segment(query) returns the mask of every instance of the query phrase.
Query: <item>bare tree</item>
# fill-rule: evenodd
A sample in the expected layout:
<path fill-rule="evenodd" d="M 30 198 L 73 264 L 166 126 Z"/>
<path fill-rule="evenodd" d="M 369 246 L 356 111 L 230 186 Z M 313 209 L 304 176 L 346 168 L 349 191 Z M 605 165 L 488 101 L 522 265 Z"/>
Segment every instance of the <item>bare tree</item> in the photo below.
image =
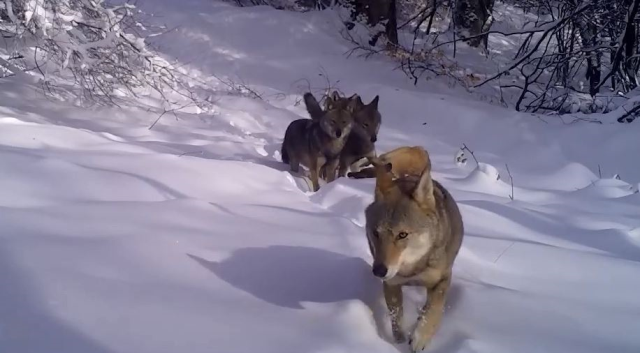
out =
<path fill-rule="evenodd" d="M 51 93 L 58 86 L 70 86 L 78 88 L 83 102 L 91 104 L 116 104 L 116 98 L 128 93 L 134 96 L 143 90 L 152 90 L 159 94 L 165 101 L 169 101 L 168 92 L 179 94 L 204 108 L 205 102 L 197 99 L 174 67 L 155 53 L 146 43 L 146 36 L 141 33 L 148 27 L 141 23 L 135 6 L 128 3 L 109 5 L 101 1 L 87 0 L 2 0 L 0 4 L 0 34 L 4 39 L 7 51 L 11 54 L 10 59 L 0 63 L 6 69 L 16 74 L 19 70 L 32 71 L 39 75 L 46 92 Z"/>
<path fill-rule="evenodd" d="M 441 49 L 453 47 L 454 57 L 457 43 L 461 41 L 486 49 L 489 36 L 515 37 L 520 44 L 511 62 L 493 74 L 470 85 L 471 89 L 481 87 L 508 75 L 519 78 L 507 84 L 498 82 L 501 91 L 516 91 L 515 110 L 567 113 L 578 110 L 586 113 L 607 111 L 612 107 L 599 101 L 608 92 L 616 91 L 608 99 L 624 104 L 620 97 L 638 90 L 640 63 L 640 53 L 638 43 L 639 8 L 640 0 L 527 0 L 513 2 L 522 8 L 535 14 L 538 20 L 524 29 L 510 32 L 491 30 L 493 1 L 481 0 L 457 0 L 453 6 L 452 24 L 455 29 L 453 39 L 438 40 L 438 35 L 430 35 L 431 22 L 439 8 L 447 5 L 434 0 L 428 0 L 434 5 L 427 5 L 419 15 L 414 32 L 414 44 L 407 49 L 408 55 L 402 59 L 402 68 L 416 82 L 426 72 L 452 75 L 450 70 L 435 70 L 442 64 L 434 59 L 442 56 Z M 416 38 L 421 38 L 431 36 L 432 40 L 420 40 L 422 46 L 416 47 Z M 428 18 L 429 23 L 426 29 L 420 28 Z M 585 78 L 588 84 L 583 87 L 581 83 Z M 624 121 L 630 121 L 626 115 Z"/>

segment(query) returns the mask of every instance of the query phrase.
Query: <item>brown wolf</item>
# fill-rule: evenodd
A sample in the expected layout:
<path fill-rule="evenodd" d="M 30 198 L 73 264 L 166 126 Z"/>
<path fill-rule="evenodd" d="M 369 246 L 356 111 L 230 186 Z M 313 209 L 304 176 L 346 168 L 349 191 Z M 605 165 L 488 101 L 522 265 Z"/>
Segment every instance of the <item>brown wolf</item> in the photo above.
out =
<path fill-rule="evenodd" d="M 383 292 L 390 315 L 393 335 L 397 342 L 406 341 L 401 325 L 403 313 L 402 285 L 421 285 L 427 288 L 427 300 L 410 338 L 411 349 L 414 353 L 423 350 L 430 342 L 440 325 L 451 280 L 453 263 L 462 244 L 464 228 L 462 218 L 456 202 L 448 191 L 438 182 L 431 179 L 428 153 L 423 150 L 423 160 L 405 167 L 393 166 L 393 162 L 384 162 L 377 158 L 369 158 L 374 167 L 376 178 L 376 188 L 374 200 L 365 210 L 366 226 L 366 233 L 370 249 L 374 259 L 372 267 L 373 274 L 383 280 Z M 421 173 L 412 174 L 415 165 L 425 166 Z M 418 151 L 420 147 L 413 147 L 407 151 Z M 396 173 L 401 176 L 394 179 Z"/>
<path fill-rule="evenodd" d="M 378 156 L 381 163 L 390 163 L 392 167 L 391 173 L 396 177 L 400 177 L 408 175 L 415 176 L 419 176 L 425 169 L 431 172 L 431 162 L 428 154 L 421 146 L 402 146 Z M 376 171 L 373 166 L 368 168 L 364 168 L 357 172 L 350 172 L 347 176 L 355 179 L 368 178 L 372 178 L 376 176 Z M 371 164 L 368 160 L 362 167 Z"/>
<path fill-rule="evenodd" d="M 353 115 L 356 105 L 356 101 L 335 101 L 329 96 L 326 111 L 322 109 L 314 96 L 310 93 L 305 93 L 303 97 L 309 115 L 318 115 L 319 110 L 323 114 L 315 119 L 297 119 L 290 123 L 286 130 L 281 149 L 282 161 L 290 165 L 290 170 L 297 174 L 301 163 L 309 169 L 314 191 L 319 189 L 319 179 L 320 168 L 326 169 L 328 177 L 324 180 L 331 183 L 335 178 L 335 172 L 338 166 L 340 154 L 350 134 L 353 123 Z"/>
<path fill-rule="evenodd" d="M 354 114 L 354 122 L 351 134 L 348 137 L 345 145 L 340 154 L 340 158 L 338 174 L 339 177 L 345 177 L 350 168 L 356 168 L 355 163 L 363 158 L 376 156 L 375 148 L 375 144 L 381 123 L 381 115 L 378 110 L 379 96 L 375 96 L 370 103 L 364 104 L 359 96 L 355 94 L 350 97 L 341 97 L 335 90 L 325 102 L 342 102 L 344 105 L 355 100 L 356 106 Z M 317 120 L 321 115 L 323 111 L 314 110 L 309 112 L 312 119 Z"/>

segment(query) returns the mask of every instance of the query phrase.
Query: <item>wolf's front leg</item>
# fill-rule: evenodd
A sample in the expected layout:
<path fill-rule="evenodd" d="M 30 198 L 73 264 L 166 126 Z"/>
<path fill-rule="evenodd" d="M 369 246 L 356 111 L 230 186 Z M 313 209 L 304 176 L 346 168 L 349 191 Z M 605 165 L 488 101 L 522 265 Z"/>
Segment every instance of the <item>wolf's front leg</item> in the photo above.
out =
<path fill-rule="evenodd" d="M 328 183 L 334 181 L 336 177 L 336 173 L 338 166 L 339 162 L 339 158 L 331 158 L 333 159 L 328 159 L 323 167 L 325 175 L 325 176 L 324 180 Z"/>
<path fill-rule="evenodd" d="M 328 179 L 329 172 L 328 171 L 328 162 L 326 162 L 320 167 L 320 171 L 319 176 L 322 180 L 327 181 Z"/>
<path fill-rule="evenodd" d="M 345 155 L 341 155 L 340 158 L 339 162 L 339 166 L 338 177 L 345 177 L 348 171 L 350 166 L 349 162 L 350 162 L 349 158 Z"/>
<path fill-rule="evenodd" d="M 383 286 L 384 296 L 391 320 L 391 325 L 393 336 L 397 344 L 398 343 L 403 343 L 406 339 L 402 328 L 403 308 L 403 299 L 401 286 L 397 285 L 396 286 L 390 285 L 383 281 Z"/>
<path fill-rule="evenodd" d="M 319 189 L 319 182 L 318 178 L 319 170 L 318 160 L 316 156 L 310 159 L 309 171 L 310 173 L 310 178 L 312 182 L 313 188 L 316 193 Z"/>
<path fill-rule="evenodd" d="M 424 350 L 428 345 L 439 327 L 444 311 L 446 299 L 451 280 L 449 275 L 439 281 L 436 285 L 427 288 L 427 301 L 418 320 L 417 325 L 411 337 L 410 344 L 413 352 L 418 352 Z"/>

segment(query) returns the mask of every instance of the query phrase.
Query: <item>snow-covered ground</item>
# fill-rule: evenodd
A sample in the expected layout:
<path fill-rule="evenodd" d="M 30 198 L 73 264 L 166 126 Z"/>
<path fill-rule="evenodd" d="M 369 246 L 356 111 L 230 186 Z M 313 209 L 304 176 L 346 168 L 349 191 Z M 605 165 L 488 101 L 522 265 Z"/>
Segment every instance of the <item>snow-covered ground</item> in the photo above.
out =
<path fill-rule="evenodd" d="M 317 95 L 331 82 L 348 95 L 358 92 L 367 102 L 379 94 L 383 123 L 377 148 L 380 153 L 402 145 L 422 145 L 432 154 L 434 177 L 448 187 L 461 206 L 466 229 L 463 247 L 455 265 L 453 286 L 441 328 L 430 347 L 429 352 L 524 353 L 640 352 L 640 167 L 638 160 L 640 125 L 598 124 L 521 114 L 461 96 L 435 81 L 415 87 L 388 60 L 345 57 L 349 44 L 340 39 L 332 12 L 293 13 L 265 7 L 238 8 L 212 0 L 147 0 L 142 7 L 176 30 L 156 38 L 164 55 L 182 62 L 193 78 L 214 83 L 215 77 L 247 83 L 263 100 L 231 95 L 216 96 L 215 114 L 167 114 L 150 130 L 158 115 L 133 105 L 122 109 L 85 110 L 45 100 L 34 87 L 14 78 L 0 92 L 0 353 L 278 353 L 407 352 L 408 345 L 392 345 L 379 281 L 373 277 L 363 227 L 363 208 L 372 200 L 373 180 L 338 180 L 312 194 L 302 179 L 292 176 L 279 158 L 280 143 L 288 122 L 307 115 L 298 100 L 308 88 Z M 417 289 L 407 291 L 405 327 L 409 331 L 425 293 Z M 467 153 L 467 165 L 457 165 L 454 157 L 464 143 L 482 164 L 477 170 L 472 156 Z"/>

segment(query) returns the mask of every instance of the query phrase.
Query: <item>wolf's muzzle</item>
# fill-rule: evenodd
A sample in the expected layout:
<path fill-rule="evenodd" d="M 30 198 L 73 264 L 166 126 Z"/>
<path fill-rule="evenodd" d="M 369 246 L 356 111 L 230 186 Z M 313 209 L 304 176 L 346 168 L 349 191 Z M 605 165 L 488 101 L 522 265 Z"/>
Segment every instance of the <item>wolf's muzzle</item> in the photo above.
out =
<path fill-rule="evenodd" d="M 384 264 L 374 264 L 372 270 L 373 273 L 376 277 L 383 278 L 387 275 L 388 269 Z"/>

